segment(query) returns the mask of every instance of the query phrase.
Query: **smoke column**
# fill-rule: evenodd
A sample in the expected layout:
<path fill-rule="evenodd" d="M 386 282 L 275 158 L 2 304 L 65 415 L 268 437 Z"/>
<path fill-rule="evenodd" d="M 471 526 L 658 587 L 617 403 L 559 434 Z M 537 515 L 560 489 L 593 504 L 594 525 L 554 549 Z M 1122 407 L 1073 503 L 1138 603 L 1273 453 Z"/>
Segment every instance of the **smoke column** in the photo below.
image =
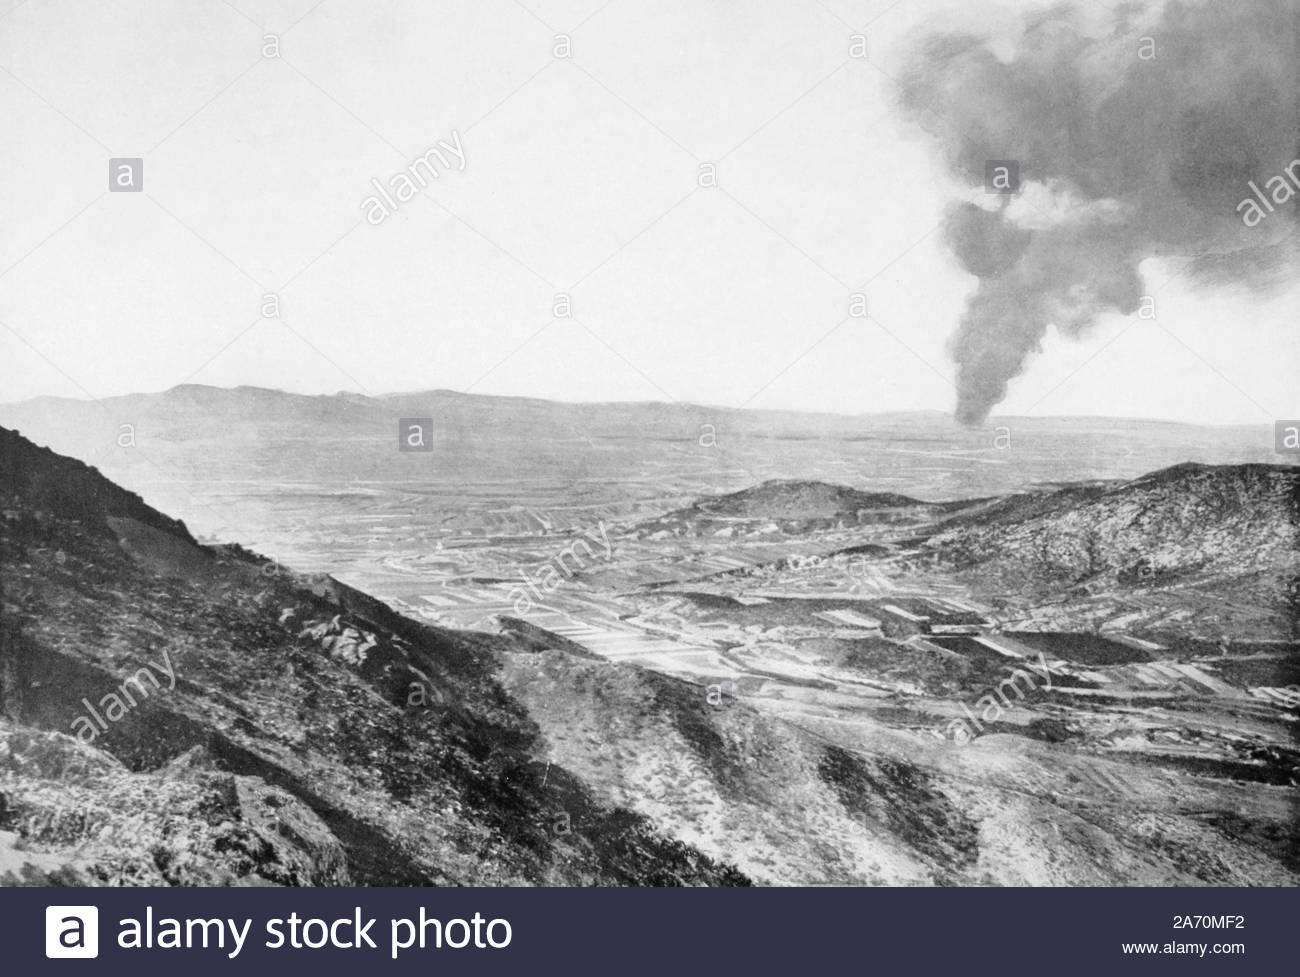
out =
<path fill-rule="evenodd" d="M 958 418 L 969 425 L 982 422 L 1035 352 L 1050 325 L 1069 336 L 1081 335 L 1106 313 L 1133 314 L 1143 303 L 1142 261 L 1151 258 L 1187 258 L 1193 283 L 1264 291 L 1282 286 L 1297 268 L 1296 230 L 1300 199 L 1300 84 L 1300 0 L 1172 0 L 1163 4 L 1122 6 L 1105 34 L 1087 30 L 1081 9 L 1061 5 L 1028 18 L 1013 56 L 998 58 L 990 39 L 969 34 L 931 34 L 918 43 L 896 88 L 899 105 L 938 142 L 950 171 L 973 191 L 949 207 L 945 240 L 964 268 L 980 279 L 949 346 L 958 368 Z M 1021 191 L 1012 197 L 985 192 L 986 162 L 1013 159 L 1020 163 Z M 1249 198 L 1257 200 L 1256 213 L 1241 205 Z M 1224 328 L 1248 328 L 1248 323 L 1224 323 Z M 1273 209 L 1258 201 L 1252 182 Z"/>

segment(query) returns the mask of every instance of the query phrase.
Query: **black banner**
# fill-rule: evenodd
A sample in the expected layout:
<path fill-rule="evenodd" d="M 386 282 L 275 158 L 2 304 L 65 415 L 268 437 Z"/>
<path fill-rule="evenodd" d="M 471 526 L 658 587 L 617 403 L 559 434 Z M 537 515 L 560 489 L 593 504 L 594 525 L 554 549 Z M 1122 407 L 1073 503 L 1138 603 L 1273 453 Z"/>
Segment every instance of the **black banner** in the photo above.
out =
<path fill-rule="evenodd" d="M 1295 970 L 1295 890 L 1201 889 L 779 889 L 757 890 L 553 889 L 10 889 L 0 891 L 6 973 L 97 972 L 144 974 L 272 973 L 285 966 L 320 974 L 368 972 L 485 974 L 554 973 L 682 974 L 711 973 L 934 973 L 944 971 L 1007 974 L 1185 973 L 1282 974 Z"/>

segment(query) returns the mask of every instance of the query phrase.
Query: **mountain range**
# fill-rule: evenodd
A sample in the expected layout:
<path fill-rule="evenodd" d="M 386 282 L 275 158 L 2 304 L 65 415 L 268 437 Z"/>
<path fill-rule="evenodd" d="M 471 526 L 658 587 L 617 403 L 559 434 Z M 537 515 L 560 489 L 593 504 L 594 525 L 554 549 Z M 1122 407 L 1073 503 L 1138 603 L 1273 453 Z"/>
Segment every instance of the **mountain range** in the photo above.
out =
<path fill-rule="evenodd" d="M 355 518 L 355 507 L 330 505 L 329 499 L 369 500 L 377 510 L 407 507 L 412 493 L 441 498 L 437 519 L 472 533 L 489 528 L 456 506 L 466 500 L 501 500 L 535 509 L 544 524 L 582 529 L 594 513 L 621 518 L 687 507 L 698 498 L 745 490 L 767 481 L 828 482 L 934 502 L 1001 496 L 1038 487 L 1103 479 L 1132 478 L 1179 463 L 1230 464 L 1275 462 L 1272 428 L 1219 428 L 1116 418 L 993 418 L 984 429 L 966 429 L 939 412 L 850 416 L 743 410 L 674 403 L 567 403 L 436 390 L 379 396 L 350 393 L 312 397 L 253 387 L 219 388 L 190 384 L 159 392 L 92 401 L 48 397 L 0 406 L 0 423 L 50 448 L 94 465 L 156 508 L 185 519 L 197 534 L 262 546 L 325 569 L 324 554 L 303 546 L 304 533 L 285 535 L 279 527 L 302 522 L 311 528 Z M 431 451 L 398 451 L 398 421 L 404 418 L 427 418 Z M 311 513 L 284 511 L 288 492 L 314 507 Z"/>

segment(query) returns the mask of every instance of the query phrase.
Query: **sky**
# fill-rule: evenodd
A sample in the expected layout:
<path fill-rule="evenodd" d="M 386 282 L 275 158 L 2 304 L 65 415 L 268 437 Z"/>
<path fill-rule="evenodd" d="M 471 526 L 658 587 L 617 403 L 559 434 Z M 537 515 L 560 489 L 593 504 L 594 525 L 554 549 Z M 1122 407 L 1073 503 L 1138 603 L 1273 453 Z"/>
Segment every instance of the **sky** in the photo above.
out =
<path fill-rule="evenodd" d="M 652 400 L 849 413 L 954 408 L 954 370 L 947 344 L 977 283 L 944 245 L 944 208 L 963 195 L 929 137 L 895 107 L 894 84 L 921 34 L 968 26 L 1012 50 L 1034 3 L 918 0 L 718 0 L 644 3 L 637 0 L 175 0 L 0 0 L 0 112 L 9 124 L 0 151 L 0 399 L 109 396 L 190 383 L 269 386 L 304 393 L 379 393 L 436 388 L 575 401 Z M 1106 315 L 1078 339 L 1049 331 L 997 411 L 1005 415 L 1114 415 L 1234 425 L 1300 416 L 1299 287 L 1269 295 L 1189 283 L 1178 262 L 1151 258 L 1140 269 L 1156 317 Z M 136 173 L 109 167 L 116 158 L 143 160 L 140 192 L 109 186 Z M 397 200 L 395 184 L 423 156 L 411 195 Z M 1082 4 L 1102 30 L 1114 16 L 1100 0 Z"/>

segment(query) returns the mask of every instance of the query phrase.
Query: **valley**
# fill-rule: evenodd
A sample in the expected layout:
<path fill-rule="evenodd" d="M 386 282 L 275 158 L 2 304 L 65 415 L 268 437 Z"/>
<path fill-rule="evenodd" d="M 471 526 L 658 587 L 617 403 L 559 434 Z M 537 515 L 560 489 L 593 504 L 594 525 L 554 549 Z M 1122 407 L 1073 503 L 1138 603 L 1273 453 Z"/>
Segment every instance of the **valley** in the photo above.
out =
<path fill-rule="evenodd" d="M 1057 580 L 950 564 L 932 541 L 986 515 L 991 502 L 924 504 L 885 498 L 886 506 L 784 519 L 773 507 L 808 483 L 766 483 L 778 489 L 750 514 L 704 516 L 688 508 L 652 515 L 602 510 L 595 526 L 445 536 L 431 547 L 388 556 L 380 566 L 353 564 L 351 580 L 406 615 L 438 626 L 526 637 L 531 645 L 638 667 L 688 681 L 714 712 L 739 702 L 839 750 L 906 761 L 983 804 L 1008 794 L 1085 817 L 1111 825 L 1136 819 L 1162 832 L 1202 811 L 1221 827 L 1269 810 L 1279 852 L 1295 870 L 1294 812 L 1300 777 L 1300 648 L 1283 584 L 1253 580 L 1254 567 L 1143 569 L 1141 554 L 1120 566 L 1079 565 Z M 674 812 L 681 795 L 680 770 L 630 784 L 628 765 L 596 760 L 589 751 L 609 737 L 592 718 L 562 710 L 548 729 L 558 762 L 592 765 L 587 774 L 642 811 Z M 537 674 L 513 672 L 516 690 L 539 718 L 555 715 L 564 686 L 534 698 Z M 1287 539 L 1275 570 L 1295 576 L 1295 542 Z M 1016 877 L 1048 882 L 1017 848 Z M 576 745 L 569 723 L 591 731 Z M 742 737 L 735 745 L 741 756 L 756 746 Z M 1231 877 L 1213 869 L 1202 881 Z"/>
<path fill-rule="evenodd" d="M 459 877 L 474 877 L 467 826 L 418 840 L 401 826 L 412 769 L 402 739 L 422 729 L 405 714 L 437 709 L 440 733 L 419 762 L 432 763 L 459 736 L 507 744 L 523 733 L 466 728 L 454 674 L 429 672 L 431 659 L 413 659 L 407 685 L 366 662 L 392 643 L 382 629 L 424 628 L 499 687 L 470 714 L 492 716 L 502 695 L 529 729 L 523 758 L 494 760 L 474 777 L 471 806 L 495 805 L 492 778 L 527 768 L 526 829 L 495 807 L 488 820 L 514 840 L 489 870 L 502 878 L 646 878 L 657 869 L 610 845 L 609 826 L 626 816 L 689 850 L 674 879 L 738 877 L 761 884 L 1293 884 L 1300 873 L 1296 812 L 1300 789 L 1300 634 L 1297 629 L 1299 475 L 1294 467 L 1263 464 L 1241 438 L 1160 425 L 1121 433 L 1171 464 L 1104 478 L 1115 452 L 1083 452 L 1095 429 L 1050 431 L 1076 450 L 1027 452 L 1012 465 L 978 433 L 912 418 L 866 442 L 824 429 L 817 438 L 737 438 L 728 465 L 655 416 L 609 420 L 578 448 L 561 418 L 572 406 L 529 407 L 535 438 L 502 434 L 518 453 L 510 475 L 443 416 L 440 451 L 400 457 L 373 417 L 319 418 L 316 447 L 278 413 L 282 434 L 248 432 L 229 405 L 224 429 L 201 411 L 188 421 L 174 402 L 155 408 L 171 427 L 134 457 L 108 453 L 103 467 L 151 504 L 168 498 L 207 551 L 246 565 L 240 627 L 294 647 L 292 675 L 320 651 L 360 671 L 395 712 L 365 735 L 379 736 L 380 799 L 344 809 L 387 832 L 385 846 L 433 845 L 418 870 L 438 878 L 439 846 L 453 844 Z M 253 683 L 233 699 L 258 715 L 239 722 L 241 750 L 300 751 L 330 723 L 267 682 L 261 636 L 233 669 Z M 105 529 L 136 562 L 195 577 L 211 570 L 112 514 Z M 335 800 L 326 805 L 295 795 L 370 878 L 394 878 L 395 854 L 378 871 L 352 849 Z M 293 589 L 331 578 L 350 596 L 308 615 Z M 578 822 L 597 853 L 568 868 L 554 860 Z M 46 438 L 68 451 L 95 426 L 48 422 Z M 335 855 L 289 876 L 325 878 L 340 870 Z M 29 574 L 66 576 L 28 544 Z M 293 411 L 339 411 L 333 398 L 298 398 Z M 193 644 L 207 641 L 193 618 L 176 619 Z M 349 774 L 337 769 L 329 781 L 350 798 Z M 309 761 L 332 772 L 347 751 Z M 392 474 L 416 458 L 428 473 Z M 240 777 L 266 769 L 240 761 Z"/>

